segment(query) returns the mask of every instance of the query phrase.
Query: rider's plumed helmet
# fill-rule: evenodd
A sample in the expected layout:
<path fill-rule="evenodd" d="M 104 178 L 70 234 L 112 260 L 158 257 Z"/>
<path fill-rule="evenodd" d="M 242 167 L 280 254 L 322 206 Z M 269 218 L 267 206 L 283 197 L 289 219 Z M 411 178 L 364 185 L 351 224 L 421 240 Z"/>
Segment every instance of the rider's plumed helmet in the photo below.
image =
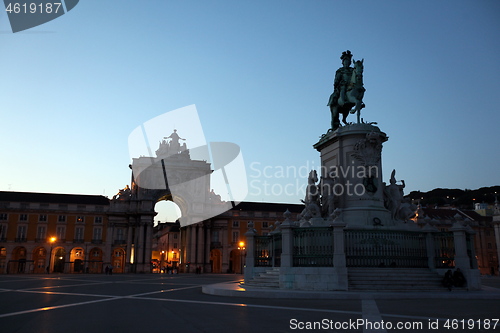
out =
<path fill-rule="evenodd" d="M 352 55 L 350 50 L 348 50 L 343 52 L 341 57 L 339 58 L 343 61 L 345 59 L 351 60 L 352 59 Z"/>

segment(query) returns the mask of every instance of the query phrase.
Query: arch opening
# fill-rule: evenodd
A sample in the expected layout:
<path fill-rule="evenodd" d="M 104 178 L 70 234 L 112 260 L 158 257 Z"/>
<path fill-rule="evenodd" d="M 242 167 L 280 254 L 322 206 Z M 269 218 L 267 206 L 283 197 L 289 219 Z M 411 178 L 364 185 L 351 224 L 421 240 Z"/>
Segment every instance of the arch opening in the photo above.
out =
<path fill-rule="evenodd" d="M 181 209 L 176 203 L 170 200 L 164 199 L 160 199 L 155 205 L 154 209 L 157 214 L 155 218 L 155 224 L 169 222 L 174 222 L 182 217 Z"/>

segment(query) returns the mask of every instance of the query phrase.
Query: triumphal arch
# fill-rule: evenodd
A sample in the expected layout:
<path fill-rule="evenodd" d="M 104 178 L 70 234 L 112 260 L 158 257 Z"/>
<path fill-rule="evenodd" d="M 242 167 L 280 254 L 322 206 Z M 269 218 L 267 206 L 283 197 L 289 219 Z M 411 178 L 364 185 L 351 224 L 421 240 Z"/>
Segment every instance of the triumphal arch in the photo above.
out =
<path fill-rule="evenodd" d="M 188 149 L 186 143 L 180 144 L 181 139 L 175 130 L 170 136 L 163 138 L 154 154 L 134 158 L 129 166 L 132 171 L 131 184 L 120 191 L 111 201 L 109 213 L 109 224 L 108 241 L 113 243 L 121 242 L 121 246 L 126 248 L 125 272 L 151 272 L 152 243 L 154 220 L 156 213 L 154 209 L 156 203 L 163 200 L 173 201 L 179 208 L 181 212 L 180 223 L 185 233 L 184 237 L 196 240 L 193 244 L 201 242 L 199 223 L 211 217 L 215 216 L 232 208 L 235 202 L 222 200 L 220 195 L 216 194 L 211 187 L 211 177 L 214 173 L 210 162 L 209 145 Z M 195 250 L 184 249 L 181 257 L 188 263 Z"/>

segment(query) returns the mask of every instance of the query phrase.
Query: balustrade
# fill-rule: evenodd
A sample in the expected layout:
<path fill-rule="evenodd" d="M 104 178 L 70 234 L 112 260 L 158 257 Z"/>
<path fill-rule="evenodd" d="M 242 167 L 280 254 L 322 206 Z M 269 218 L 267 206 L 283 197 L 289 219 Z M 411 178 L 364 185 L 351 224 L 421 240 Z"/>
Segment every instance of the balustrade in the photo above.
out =
<path fill-rule="evenodd" d="M 346 254 L 346 265 L 353 267 L 407 267 L 411 268 L 424 267 L 428 267 L 425 239 L 425 234 L 422 232 L 413 232 L 386 230 L 345 230 Z"/>
<path fill-rule="evenodd" d="M 329 267 L 333 266 L 333 256 L 334 252 L 333 241 L 333 233 L 332 228 L 297 228 L 293 230 L 293 267 Z"/>
<path fill-rule="evenodd" d="M 454 237 L 453 232 L 441 232 L 434 234 L 435 252 L 435 268 L 451 268 L 455 267 L 454 259 L 455 257 L 455 252 Z"/>
<path fill-rule="evenodd" d="M 375 230 L 351 230 L 344 230 L 346 266 L 351 267 L 383 267 L 416 268 L 430 267 L 429 260 L 427 254 L 426 233 L 417 231 Z M 334 250 L 333 231 L 331 227 L 313 228 L 292 228 L 292 267 L 333 267 Z M 282 233 L 277 233 L 272 235 L 262 236 L 255 236 L 254 241 L 255 267 L 279 267 L 281 263 L 282 243 Z M 454 236 L 452 232 L 437 232 L 432 235 L 431 242 L 434 242 L 434 258 L 435 268 L 453 268 L 455 255 L 454 242 Z M 472 237 L 467 235 L 467 253 L 473 259 L 473 242 Z"/>

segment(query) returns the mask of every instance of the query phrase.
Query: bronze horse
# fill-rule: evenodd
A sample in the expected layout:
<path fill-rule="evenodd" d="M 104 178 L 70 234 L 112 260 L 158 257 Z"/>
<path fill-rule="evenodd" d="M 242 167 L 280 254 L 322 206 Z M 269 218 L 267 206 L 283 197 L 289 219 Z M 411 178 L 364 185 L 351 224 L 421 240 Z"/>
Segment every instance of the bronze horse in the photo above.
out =
<path fill-rule="evenodd" d="M 340 97 L 330 104 L 330 109 L 332 116 L 332 129 L 335 130 L 340 126 L 339 114 L 343 114 L 342 122 L 346 125 L 348 124 L 346 120 L 348 113 L 357 113 L 357 122 L 360 123 L 360 110 L 365 107 L 365 105 L 362 100 L 366 89 L 363 86 L 363 60 L 354 61 L 354 69 L 349 83 L 345 86 L 341 87 Z M 342 96 L 346 96 L 346 100 L 343 100 Z M 344 94 L 344 89 L 347 89 Z"/>

